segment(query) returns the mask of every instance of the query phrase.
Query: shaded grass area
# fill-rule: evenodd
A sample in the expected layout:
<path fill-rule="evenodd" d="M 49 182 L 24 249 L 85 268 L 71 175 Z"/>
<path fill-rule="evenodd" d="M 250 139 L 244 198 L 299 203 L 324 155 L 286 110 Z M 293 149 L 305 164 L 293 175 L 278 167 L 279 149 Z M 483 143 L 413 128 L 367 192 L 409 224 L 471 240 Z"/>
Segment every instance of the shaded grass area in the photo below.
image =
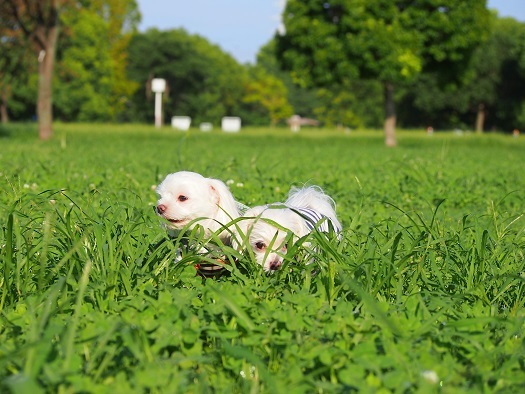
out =
<path fill-rule="evenodd" d="M 144 126 L 57 125 L 53 141 L 37 142 L 34 126 L 14 125 L 2 137 L 0 197 L 1 226 L 0 243 L 0 388 L 14 392 L 433 392 L 517 392 L 525 380 L 524 313 L 525 248 L 523 140 L 499 135 L 485 136 L 400 132 L 398 149 L 384 148 L 381 132 L 303 131 L 295 135 L 286 130 L 248 129 L 238 135 L 192 132 L 187 134 Z M 250 206 L 284 200 L 291 185 L 318 184 L 336 199 L 338 213 L 345 230 L 341 243 L 320 233 L 312 236 L 317 262 L 305 267 L 291 258 L 285 270 L 269 277 L 246 255 L 225 247 L 228 274 L 213 280 L 196 277 L 193 265 L 203 259 L 192 250 L 185 252 L 182 263 L 173 264 L 179 241 L 168 240 L 152 210 L 156 198 L 153 188 L 167 173 L 185 169 L 227 181 L 238 200 Z"/>

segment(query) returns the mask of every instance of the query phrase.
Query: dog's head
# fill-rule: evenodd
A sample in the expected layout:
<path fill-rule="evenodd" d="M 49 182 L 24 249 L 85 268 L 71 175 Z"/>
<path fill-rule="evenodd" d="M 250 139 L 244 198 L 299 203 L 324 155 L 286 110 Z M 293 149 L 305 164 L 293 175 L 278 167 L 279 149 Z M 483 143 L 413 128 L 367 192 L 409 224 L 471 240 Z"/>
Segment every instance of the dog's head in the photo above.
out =
<path fill-rule="evenodd" d="M 305 234 L 304 220 L 289 208 L 284 207 L 258 206 L 247 211 L 244 215 L 245 219 L 241 220 L 237 223 L 241 234 L 237 234 L 237 242 L 241 243 L 252 250 L 255 256 L 257 263 L 262 266 L 266 272 L 276 271 L 282 266 L 283 258 L 287 251 L 287 245 Z"/>
<path fill-rule="evenodd" d="M 156 213 L 167 221 L 168 229 L 180 230 L 196 219 L 203 218 L 206 222 L 199 222 L 208 230 L 216 230 L 225 222 L 239 216 L 235 201 L 225 185 L 221 181 L 204 177 L 198 173 L 182 171 L 168 175 L 156 189 L 159 198 L 156 208 Z"/>

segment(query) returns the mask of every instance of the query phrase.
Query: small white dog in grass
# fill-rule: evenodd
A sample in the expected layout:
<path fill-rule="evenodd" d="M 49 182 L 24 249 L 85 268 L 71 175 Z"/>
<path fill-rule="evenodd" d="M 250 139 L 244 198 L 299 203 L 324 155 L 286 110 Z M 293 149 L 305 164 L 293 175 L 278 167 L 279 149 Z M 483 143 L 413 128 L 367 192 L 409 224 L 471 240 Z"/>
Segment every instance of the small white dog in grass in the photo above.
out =
<path fill-rule="evenodd" d="M 205 236 L 208 236 L 241 215 L 241 204 L 237 203 L 227 186 L 220 179 L 206 178 L 196 172 L 181 171 L 167 175 L 161 184 L 157 187 L 156 191 L 159 196 L 156 208 L 156 213 L 166 220 L 167 230 L 181 230 L 187 226 L 191 229 L 197 224 L 201 225 L 205 231 Z M 231 244 L 231 233 L 227 228 L 218 235 L 223 244 Z"/>
<path fill-rule="evenodd" d="M 324 232 L 329 232 L 331 227 L 336 233 L 342 232 L 342 227 L 336 215 L 334 200 L 329 196 L 318 186 L 310 186 L 302 188 L 292 188 L 287 199 L 284 203 L 278 203 L 255 207 L 248 210 L 243 216 L 247 218 L 238 222 L 238 229 L 242 233 L 236 235 L 236 243 L 246 242 L 248 247 L 253 250 L 258 264 L 262 265 L 266 272 L 276 271 L 281 267 L 289 238 L 289 232 L 293 233 L 295 239 L 303 237 L 315 229 Z"/>

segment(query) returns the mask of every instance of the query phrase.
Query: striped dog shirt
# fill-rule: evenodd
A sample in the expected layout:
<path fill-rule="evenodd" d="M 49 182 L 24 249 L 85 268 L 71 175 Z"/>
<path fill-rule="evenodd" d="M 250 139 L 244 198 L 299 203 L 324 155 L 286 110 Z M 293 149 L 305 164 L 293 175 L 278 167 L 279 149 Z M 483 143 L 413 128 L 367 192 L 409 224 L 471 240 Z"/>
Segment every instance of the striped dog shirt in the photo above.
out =
<path fill-rule="evenodd" d="M 312 209 L 308 208 L 291 208 L 298 214 L 305 219 L 305 224 L 309 231 L 315 230 L 313 229 L 316 228 L 316 224 L 323 220 L 317 227 L 318 231 L 323 232 L 330 232 L 330 227 L 329 223 L 331 223 L 331 226 L 336 233 L 341 232 L 342 228 L 334 223 L 327 217 Z"/>

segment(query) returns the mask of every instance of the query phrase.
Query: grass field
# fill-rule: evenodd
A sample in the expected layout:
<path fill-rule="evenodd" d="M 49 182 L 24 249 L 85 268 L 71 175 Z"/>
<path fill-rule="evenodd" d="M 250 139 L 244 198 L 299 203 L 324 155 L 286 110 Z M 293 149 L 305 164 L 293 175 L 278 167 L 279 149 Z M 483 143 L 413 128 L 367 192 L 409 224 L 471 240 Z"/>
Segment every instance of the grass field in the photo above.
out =
<path fill-rule="evenodd" d="M 284 129 L 247 129 L 236 135 L 193 131 L 185 133 L 145 126 L 57 125 L 51 142 L 37 141 L 35 125 L 16 125 L 0 127 L 0 392 L 27 393 L 209 393 L 518 393 L 525 388 L 525 139 L 499 135 L 399 132 L 397 149 L 385 148 L 381 132 L 321 130 L 305 130 L 295 135 Z M 238 201 L 251 206 L 285 199 L 291 185 L 317 184 L 335 199 L 344 230 L 341 242 L 316 236 L 318 255 L 314 265 L 293 264 L 273 275 L 267 275 L 248 257 L 226 247 L 224 253 L 232 263 L 227 276 L 203 280 L 195 274 L 196 252 L 188 252 L 181 264 L 172 263 L 179 244 L 168 240 L 152 208 L 156 200 L 154 188 L 166 174 L 184 169 L 227 181 Z"/>

